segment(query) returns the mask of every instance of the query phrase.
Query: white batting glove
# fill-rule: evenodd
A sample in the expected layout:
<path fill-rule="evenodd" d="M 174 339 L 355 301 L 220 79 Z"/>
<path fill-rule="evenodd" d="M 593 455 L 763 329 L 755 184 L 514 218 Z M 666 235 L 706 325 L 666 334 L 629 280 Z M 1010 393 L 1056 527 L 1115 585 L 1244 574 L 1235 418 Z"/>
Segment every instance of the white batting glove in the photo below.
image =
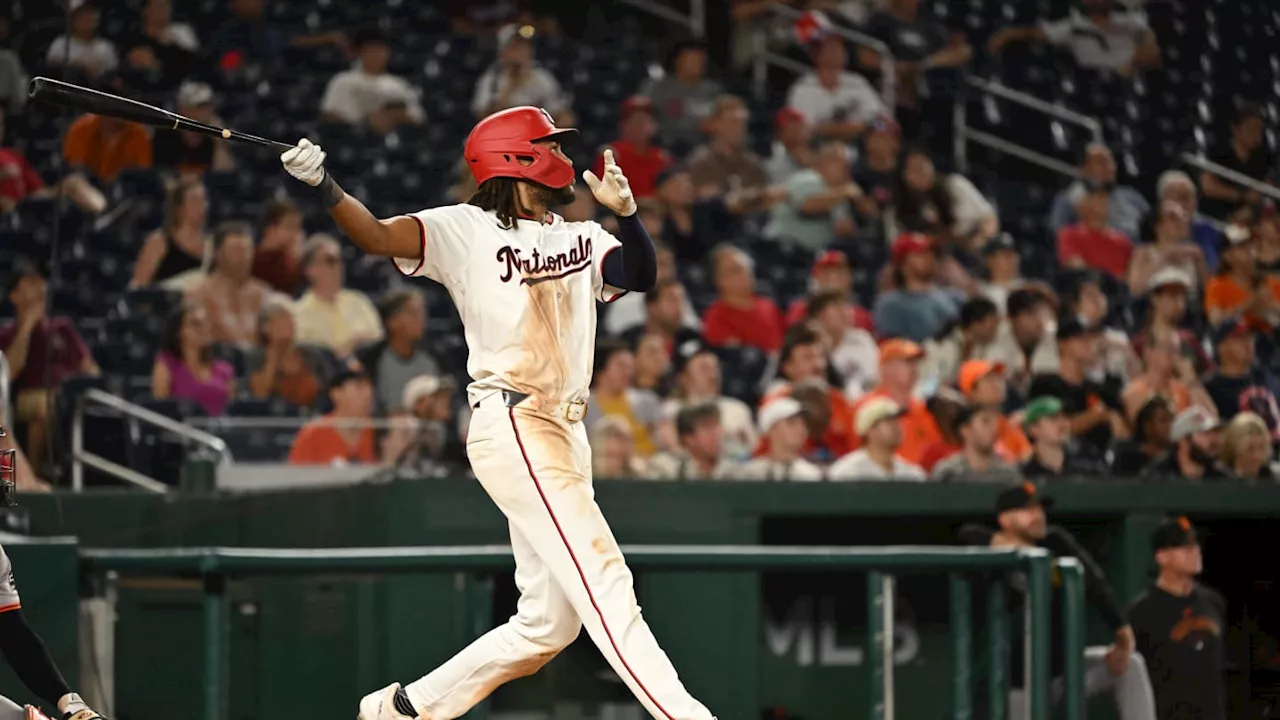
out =
<path fill-rule="evenodd" d="M 604 164 L 604 179 L 599 178 L 590 170 L 584 171 L 583 178 L 597 201 L 619 216 L 630 216 L 636 212 L 637 206 L 629 182 L 616 163 L 611 149 L 606 149 L 603 154 Z"/>
<path fill-rule="evenodd" d="M 314 144 L 304 137 L 298 142 L 297 146 L 285 152 L 280 158 L 284 168 L 289 175 L 311 186 L 317 186 L 324 180 L 325 172 L 323 165 L 326 155 L 321 146 Z"/>

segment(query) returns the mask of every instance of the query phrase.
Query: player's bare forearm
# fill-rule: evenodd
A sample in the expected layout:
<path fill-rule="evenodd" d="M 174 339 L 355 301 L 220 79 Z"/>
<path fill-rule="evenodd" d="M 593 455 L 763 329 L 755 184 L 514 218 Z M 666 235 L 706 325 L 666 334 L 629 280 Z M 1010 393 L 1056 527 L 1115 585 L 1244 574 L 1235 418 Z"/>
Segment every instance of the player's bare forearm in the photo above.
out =
<path fill-rule="evenodd" d="M 346 193 L 343 198 L 330 209 L 330 213 L 341 230 L 364 252 L 379 256 L 405 258 L 418 258 L 422 250 L 421 232 L 417 220 L 404 216 L 380 220 L 375 217 L 362 202 Z"/>

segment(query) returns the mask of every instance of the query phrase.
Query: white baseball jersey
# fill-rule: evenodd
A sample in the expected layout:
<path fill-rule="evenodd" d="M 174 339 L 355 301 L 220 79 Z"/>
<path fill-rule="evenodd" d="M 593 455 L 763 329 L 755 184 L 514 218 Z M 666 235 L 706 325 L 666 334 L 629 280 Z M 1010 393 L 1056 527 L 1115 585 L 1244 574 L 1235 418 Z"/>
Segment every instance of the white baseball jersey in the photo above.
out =
<path fill-rule="evenodd" d="M 547 222 L 520 219 L 514 229 L 504 229 L 494 213 L 464 203 L 424 210 L 410 216 L 418 220 L 422 233 L 421 258 L 394 260 L 404 275 L 426 277 L 445 285 L 462 318 L 469 355 L 467 369 L 473 381 L 467 390 L 472 403 L 496 391 L 509 390 L 560 402 L 586 401 L 590 389 L 596 331 L 596 301 L 611 302 L 626 292 L 605 284 L 601 273 L 605 256 L 621 244 L 596 222 L 569 222 L 551 213 Z"/>
<path fill-rule="evenodd" d="M 11 563 L 2 546 L 0 546 L 0 612 L 19 608 L 21 603 L 14 578 Z"/>

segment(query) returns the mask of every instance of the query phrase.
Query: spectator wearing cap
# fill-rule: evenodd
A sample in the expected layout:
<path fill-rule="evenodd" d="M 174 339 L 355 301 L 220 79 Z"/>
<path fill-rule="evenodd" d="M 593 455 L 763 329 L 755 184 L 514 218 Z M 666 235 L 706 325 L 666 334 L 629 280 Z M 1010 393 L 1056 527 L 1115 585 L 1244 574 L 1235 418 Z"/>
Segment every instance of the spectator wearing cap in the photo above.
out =
<path fill-rule="evenodd" d="M 71 317 L 48 317 L 48 284 L 44 271 L 28 259 L 20 258 L 12 264 L 5 296 L 14 310 L 14 319 L 0 326 L 0 351 L 8 362 L 8 380 L 16 421 L 26 426 L 26 448 L 37 463 L 44 461 L 50 418 L 49 410 L 55 405 L 51 396 L 64 380 L 79 375 L 99 375 L 99 369 Z"/>
<path fill-rule="evenodd" d="M 862 195 L 862 189 L 853 182 L 850 175 L 852 153 L 848 146 L 838 141 L 826 141 L 816 150 L 812 167 L 800 169 L 788 178 L 783 185 L 787 194 L 783 201 L 773 206 L 769 220 L 762 231 L 766 237 L 780 243 L 793 245 L 811 251 L 818 252 L 842 241 L 850 241 L 856 231 L 853 203 Z"/>
<path fill-rule="evenodd" d="M 355 351 L 354 357 L 368 374 L 375 390 L 375 407 L 380 416 L 401 410 L 404 387 L 411 378 L 421 375 L 440 375 L 440 370 L 436 362 L 420 344 L 426 334 L 427 315 L 423 298 L 416 290 L 391 290 L 380 298 L 377 307 L 383 330 L 383 338 Z"/>
<path fill-rule="evenodd" d="M 1251 103 L 1240 103 L 1231 121 L 1230 139 L 1209 153 L 1208 159 L 1212 162 L 1259 182 L 1270 183 L 1275 179 L 1275 163 L 1266 145 L 1265 134 L 1267 120 L 1263 108 Z M 1201 206 L 1208 216 L 1225 221 L 1231 213 L 1240 207 L 1257 205 L 1261 200 L 1260 193 L 1206 170 L 1201 173 L 1200 184 L 1204 197 Z"/>
<path fill-rule="evenodd" d="M 742 461 L 748 459 L 757 443 L 756 423 L 750 407 L 739 399 L 723 395 L 721 389 L 721 369 L 719 360 L 711 348 L 699 341 L 688 341 L 678 346 L 672 356 L 675 385 L 672 395 L 663 405 L 663 415 L 676 418 L 680 409 L 692 405 L 710 403 L 717 407 L 725 443 L 725 457 L 733 461 Z"/>
<path fill-rule="evenodd" d="M 406 80 L 388 72 L 391 50 L 389 39 L 376 27 L 361 28 L 352 36 L 357 58 L 357 66 L 339 73 L 331 78 L 320 101 L 320 114 L 323 121 L 356 126 L 367 126 L 378 134 L 385 134 L 402 125 L 421 125 L 426 119 L 416 91 Z"/>
<path fill-rule="evenodd" d="M 1255 334 L 1250 326 L 1240 319 L 1228 319 L 1214 327 L 1210 335 L 1217 359 L 1216 371 L 1205 381 L 1206 390 L 1214 402 L 1217 416 L 1226 422 L 1242 411 L 1252 411 L 1262 416 L 1274 433 L 1280 425 L 1280 410 L 1277 405 L 1275 379 L 1271 374 L 1256 364 Z"/>
<path fill-rule="evenodd" d="M 931 473 L 938 462 L 960 451 L 962 447 L 961 441 L 956 431 L 955 421 L 958 414 L 969 404 L 967 400 L 959 391 L 948 385 L 938 387 L 926 402 L 927 409 L 933 420 L 938 431 L 938 439 L 923 450 L 918 464 L 927 473 Z"/>
<path fill-rule="evenodd" d="M 686 325 L 684 313 L 688 301 L 682 284 L 676 279 L 660 279 L 649 292 L 643 294 L 645 316 L 642 324 L 631 327 L 621 333 L 621 338 L 632 347 L 637 347 L 641 338 L 650 335 L 655 335 L 661 338 L 665 352 L 669 355 L 674 352 L 676 347 L 683 342 L 699 339 L 699 333 Z"/>
<path fill-rule="evenodd" d="M 1079 456 L 1071 446 L 1070 424 L 1064 413 L 1061 401 L 1053 397 L 1032 398 L 1022 413 L 1023 426 L 1031 441 L 1031 455 L 1020 465 L 1023 476 L 1034 481 L 1051 478 L 1076 478 L 1097 477 L 1105 474 L 1103 466 Z"/>
<path fill-rule="evenodd" d="M 1010 293 L 1028 284 L 1021 274 L 1021 257 L 1013 237 L 1007 233 L 1002 233 L 987 242 L 982 248 L 982 257 L 985 270 L 985 275 L 978 285 L 979 292 L 995 304 L 1001 316 L 1005 315 L 1005 309 Z"/>
<path fill-rule="evenodd" d="M 1055 235 L 1078 222 L 1077 204 L 1088 193 L 1090 188 L 1101 188 L 1106 190 L 1108 200 L 1106 226 L 1118 230 L 1133 240 L 1139 239 L 1145 219 L 1152 209 L 1144 195 L 1133 187 L 1117 183 L 1117 165 L 1112 151 L 1103 143 L 1095 142 L 1086 146 L 1079 168 L 1079 178 L 1055 196 L 1051 209 L 1048 222 L 1050 231 Z"/>
<path fill-rule="evenodd" d="M 661 414 L 659 398 L 652 392 L 634 387 L 635 355 L 623 342 L 605 339 L 597 344 L 590 400 L 585 421 L 590 426 L 603 416 L 615 416 L 624 420 L 629 427 L 635 454 L 642 458 L 648 458 L 657 451 L 655 433 Z"/>
<path fill-rule="evenodd" d="M 1031 445 L 1019 424 L 1008 417 L 1004 412 L 1007 401 L 1007 383 L 1005 377 L 1005 368 L 1002 364 L 986 360 L 968 360 L 961 365 L 956 377 L 956 385 L 969 403 L 994 408 L 999 414 L 996 451 L 1005 460 L 1015 463 L 1025 460 L 1031 451 Z"/>
<path fill-rule="evenodd" d="M 619 335 L 647 321 L 647 293 L 629 292 L 608 305 L 602 322 L 604 331 L 610 335 Z M 663 244 L 656 244 L 657 283 L 670 282 L 679 282 L 676 270 L 676 258 L 670 247 Z M 700 331 L 703 324 L 681 284 L 681 327 L 695 331 Z"/>
<path fill-rule="evenodd" d="M 75 79 L 77 75 L 81 78 L 96 79 L 115 70 L 119 64 L 115 45 L 109 40 L 98 35 L 99 25 L 99 13 L 97 5 L 90 0 L 72 0 L 69 4 L 67 33 L 56 37 L 50 45 L 45 55 L 45 65 L 73 72 L 70 78 Z"/>
<path fill-rule="evenodd" d="M 1075 203 L 1077 221 L 1057 231 L 1057 255 L 1060 265 L 1066 268 L 1087 268 L 1101 271 L 1117 279 L 1123 279 L 1127 276 L 1133 251 L 1133 240 L 1119 230 L 1108 225 L 1109 205 L 1109 195 L 1105 186 L 1090 184 Z"/>
<path fill-rule="evenodd" d="M 550 72 L 536 63 L 532 39 L 535 33 L 533 26 L 511 24 L 498 29 L 498 54 L 495 62 L 478 78 L 472 100 L 472 110 L 476 117 L 483 117 L 500 110 L 527 105 L 546 109 L 561 127 L 572 126 L 571 100 L 562 89 L 560 84 Z"/>
<path fill-rule="evenodd" d="M 1092 646 L 1085 649 L 1085 691 L 1091 696 L 1107 692 L 1113 693 L 1122 720 L 1156 720 L 1155 707 L 1145 657 L 1136 652 L 1135 635 L 1124 609 L 1120 606 L 1100 565 L 1067 529 L 1048 523 L 1045 511 L 1053 507 L 1053 498 L 1040 493 L 1034 484 L 1025 482 L 1008 487 L 996 499 L 996 530 L 974 524 L 961 527 L 960 534 L 966 542 L 998 548 L 1042 548 L 1055 557 L 1073 557 L 1084 567 L 1087 604 L 1113 633 L 1114 641 L 1110 646 Z M 1011 641 L 1011 666 L 1009 718 L 1027 717 L 1023 625 L 1016 622 Z M 1051 626 L 1050 676 L 1056 680 L 1063 674 L 1063 604 L 1055 597 L 1050 604 Z M 1010 611 L 1017 618 L 1023 611 L 1026 599 L 1023 587 L 1016 587 Z"/>
<path fill-rule="evenodd" d="M 266 303 L 259 315 L 258 331 L 259 339 L 255 348 L 250 351 L 246 360 L 246 368 L 249 375 L 249 391 L 256 398 L 279 397 L 298 407 L 311 407 L 316 404 L 327 370 L 324 359 L 311 348 L 300 347 L 297 342 L 296 327 L 289 302 L 282 298 L 273 298 Z"/>
<path fill-rule="evenodd" d="M 1078 440 L 1081 454 L 1093 460 L 1102 460 L 1110 446 L 1113 435 L 1113 427 L 1123 426 L 1120 398 L 1108 386 L 1089 377 L 1088 370 L 1098 354 L 1100 341 L 1099 327 L 1083 323 L 1073 315 L 1060 319 L 1057 327 L 1058 365 L 1056 372 L 1038 374 L 1033 378 L 1028 393 L 1029 397 L 1056 397 L 1061 403 L 1070 423 L 1072 436 Z"/>
<path fill-rule="evenodd" d="M 1080 0 L 1080 11 L 1059 19 L 1044 21 L 1034 26 L 1005 28 L 993 33 L 988 42 L 988 51 L 993 55 L 999 54 L 1008 43 L 1033 41 L 1063 48 L 1072 54 L 1077 65 L 1085 69 L 1113 72 L 1127 79 L 1140 69 L 1158 67 L 1161 61 L 1161 52 L 1155 35 L 1147 24 L 1145 15 L 1137 11 L 1127 12 L 1125 6 L 1110 0 Z"/>
<path fill-rule="evenodd" d="M 871 122 L 864 137 L 864 151 L 859 158 L 852 178 L 865 193 L 855 204 L 863 219 L 867 221 L 879 221 L 891 202 L 901 149 L 901 128 L 892 117 L 880 116 Z"/>
<path fill-rule="evenodd" d="M 77 118 L 66 131 L 62 147 L 63 158 L 68 168 L 74 171 L 81 171 L 101 185 L 110 185 L 124 170 L 152 168 L 153 163 L 152 144 L 150 132 L 139 124 L 103 115 L 85 114 Z"/>
<path fill-rule="evenodd" d="M 215 228 L 213 236 L 213 263 L 208 275 L 187 286 L 186 295 L 188 301 L 202 306 L 207 314 L 213 341 L 247 349 L 253 347 L 258 337 L 258 317 L 264 305 L 273 293 L 269 286 L 252 276 L 254 245 L 253 229 L 247 223 L 228 221 Z"/>
<path fill-rule="evenodd" d="M 802 384 L 811 384 L 820 389 L 823 402 L 822 414 L 826 422 L 814 426 L 805 449 L 806 456 L 828 462 L 849 452 L 854 447 L 853 411 L 841 388 L 832 387 L 829 382 L 827 360 L 821 335 L 814 329 L 806 325 L 797 325 L 787 332 L 779 355 L 777 376 L 761 401 L 761 408 L 781 396 L 794 395 L 795 388 Z"/>
<path fill-rule="evenodd" d="M 793 397 L 785 396 L 776 399 L 761 408 L 759 415 L 759 428 L 767 449 L 764 454 L 747 462 L 738 469 L 737 476 L 744 480 L 769 481 L 823 481 L 822 470 L 801 456 L 810 437 L 801 403 Z"/>
<path fill-rule="evenodd" d="M 772 299 L 758 295 L 755 289 L 754 260 L 740 249 L 726 244 L 717 247 L 712 253 L 712 281 L 719 295 L 703 315 L 703 336 L 710 345 L 720 347 L 749 346 L 767 352 L 773 352 L 781 348 L 783 329 L 781 312 Z"/>
<path fill-rule="evenodd" d="M 221 415 L 237 391 L 235 370 L 229 362 L 214 358 L 210 323 L 203 307 L 186 302 L 172 311 L 167 320 L 153 366 L 151 380 L 151 395 L 158 400 L 172 398 L 193 402 L 211 417 Z"/>
<path fill-rule="evenodd" d="M 1153 274 L 1148 282 L 1147 306 L 1141 329 L 1133 338 L 1134 352 L 1141 358 L 1148 339 L 1159 334 L 1172 334 L 1178 338 L 1182 358 L 1190 360 L 1198 377 L 1206 375 L 1212 366 L 1201 337 L 1183 325 L 1187 312 L 1188 299 L 1193 290 L 1193 279 L 1177 268 L 1166 267 Z"/>
<path fill-rule="evenodd" d="M 1006 482 L 1019 476 L 1018 466 L 1002 458 L 996 449 L 999 441 L 1001 413 L 996 407 L 971 403 L 959 409 L 955 419 L 955 432 L 960 440 L 960 450 L 940 461 L 934 466 L 930 477 L 935 480 L 946 482 Z"/>
<path fill-rule="evenodd" d="M 687 159 L 687 168 L 694 185 L 696 198 L 700 200 L 719 198 L 733 215 L 742 215 L 767 210 L 786 196 L 785 190 L 769 186 L 768 177 L 763 160 L 748 147 L 748 128 L 749 112 L 746 104 L 741 98 L 731 95 L 723 95 L 715 101 L 714 110 L 707 123 L 708 137 L 706 143 L 691 153 Z"/>
<path fill-rule="evenodd" d="M 1139 246 L 1133 256 L 1129 271 L 1128 283 L 1131 295 L 1138 298 L 1149 291 L 1153 278 L 1162 271 L 1176 270 L 1191 278 L 1196 288 L 1204 283 L 1208 276 L 1203 252 L 1192 238 L 1190 222 L 1181 205 L 1167 201 L 1160 204 L 1156 217 L 1152 242 Z"/>
<path fill-rule="evenodd" d="M 774 133 L 770 156 L 766 162 L 766 169 L 771 185 L 784 185 L 795 173 L 812 166 L 813 160 L 811 127 L 805 117 L 795 108 L 783 107 L 775 114 Z"/>
<path fill-rule="evenodd" d="M 813 266 L 809 284 L 810 296 L 795 299 L 787 309 L 786 324 L 789 327 L 806 320 L 809 298 L 823 291 L 836 291 L 845 296 L 849 302 L 851 326 L 875 333 L 873 317 L 866 309 L 857 304 L 854 289 L 854 277 L 846 254 L 836 250 L 829 250 L 818 254 Z"/>
<path fill-rule="evenodd" d="M 310 237 L 304 245 L 300 263 L 307 288 L 294 305 L 294 314 L 299 342 L 327 347 L 339 358 L 346 358 L 359 346 L 381 340 L 384 332 L 378 311 L 364 293 L 344 288 L 344 268 L 339 244 L 331 235 L 317 234 Z"/>
<path fill-rule="evenodd" d="M 925 450 L 941 439 L 938 426 L 925 403 L 913 394 L 919 379 L 919 364 L 925 353 L 916 343 L 907 340 L 891 338 L 880 343 L 879 384 L 855 403 L 852 411 L 855 418 L 863 404 L 879 396 L 892 400 L 905 411 L 901 419 L 903 437 L 898 453 L 904 460 L 919 465 Z M 860 440 L 855 436 L 855 444 Z"/>
<path fill-rule="evenodd" d="M 1125 411 L 1125 418 L 1131 422 L 1135 419 L 1138 411 L 1148 397 L 1159 394 L 1169 397 L 1176 413 L 1195 405 L 1216 412 L 1214 402 L 1202 385 L 1191 361 L 1186 358 L 1181 350 L 1181 340 L 1178 335 L 1165 331 L 1158 331 L 1151 334 L 1143 346 L 1143 372 L 1129 381 L 1122 391 L 1121 398 Z"/>
<path fill-rule="evenodd" d="M 879 116 L 891 114 L 876 90 L 862 75 L 848 70 L 848 58 L 844 38 L 832 33 L 821 33 L 808 46 L 814 69 L 799 76 L 788 92 L 786 105 L 797 110 L 812 123 L 815 136 L 846 142 L 852 141 L 862 136 L 870 122 Z"/>
<path fill-rule="evenodd" d="M 1099 344 L 1097 355 L 1089 367 L 1089 374 L 1100 381 L 1121 385 L 1128 378 L 1136 375 L 1140 370 L 1140 359 L 1134 352 L 1133 343 L 1124 330 L 1124 326 L 1111 311 L 1111 298 L 1116 291 L 1111 290 L 1115 285 L 1096 271 L 1068 272 L 1062 296 L 1064 311 L 1077 319 L 1085 325 L 1098 328 Z"/>
<path fill-rule="evenodd" d="M 818 334 L 826 351 L 829 366 L 838 376 L 846 399 L 855 400 L 876 385 L 879 373 L 879 349 L 874 337 L 868 331 L 852 325 L 852 304 L 844 293 L 838 290 L 825 290 L 817 293 L 810 299 L 807 309 L 809 326 Z"/>
<path fill-rule="evenodd" d="M 1115 444 L 1110 472 L 1117 478 L 1130 479 L 1139 477 L 1143 469 L 1155 459 L 1170 450 L 1173 444 L 1171 437 L 1175 413 L 1171 399 L 1159 394 L 1149 396 L 1139 407 L 1133 421 L 1132 437 Z"/>
<path fill-rule="evenodd" d="M 970 360 L 987 358 L 993 353 L 1001 322 L 999 308 L 988 298 L 979 296 L 966 300 L 960 307 L 958 315 L 933 337 L 924 342 L 925 358 L 921 368 L 921 374 L 927 383 L 938 384 L 953 382 L 963 362 Z"/>
<path fill-rule="evenodd" d="M 370 378 L 361 370 L 344 368 L 331 379 L 328 392 L 332 407 L 331 412 L 310 421 L 299 430 L 290 452 L 288 463 L 294 465 L 330 465 L 371 464 L 377 462 L 374 433 L 371 423 L 374 401 L 374 390 Z"/>
<path fill-rule="evenodd" d="M 142 8 L 139 24 L 121 40 L 120 46 L 124 60 L 123 70 L 131 79 L 130 85 L 170 91 L 196 70 L 199 61 L 197 37 L 191 27 L 184 23 L 172 23 L 172 0 L 148 0 Z"/>
<path fill-rule="evenodd" d="M 1218 462 L 1221 445 L 1221 421 L 1210 411 L 1193 406 L 1177 414 L 1173 422 L 1170 437 L 1172 444 L 1169 450 L 1153 459 L 1142 472 L 1140 477 L 1145 480 L 1183 480 L 1198 481 L 1227 479 L 1231 476 Z"/>
<path fill-rule="evenodd" d="M 1220 463 L 1234 477 L 1250 483 L 1275 482 L 1275 473 L 1272 466 L 1274 452 L 1271 432 L 1262 417 L 1252 412 L 1243 412 L 1238 414 L 1227 423 L 1223 434 L 1220 453 Z"/>
<path fill-rule="evenodd" d="M 1058 360 L 1054 329 L 1052 293 L 1035 286 L 1030 286 L 1011 291 L 1004 306 L 1005 322 L 1001 323 L 994 348 L 988 358 L 1006 365 L 1006 380 L 1019 395 L 1026 397 L 1032 379 L 1036 374 L 1056 371 Z"/>
<path fill-rule="evenodd" d="M 1155 582 L 1131 603 L 1128 612 L 1134 631 L 1137 651 L 1148 663 L 1158 718 L 1195 718 L 1199 720 L 1227 720 L 1226 647 L 1225 638 L 1229 622 L 1226 599 L 1219 593 L 1196 580 L 1204 570 L 1199 537 L 1188 518 L 1180 517 L 1164 521 L 1151 535 L 1151 545 L 1158 574 Z"/>
<path fill-rule="evenodd" d="M 603 149 L 612 149 L 615 161 L 619 166 L 626 169 L 626 175 L 635 198 L 648 198 L 656 193 L 657 176 L 673 162 L 670 154 L 665 150 L 653 144 L 658 129 L 652 100 L 645 95 L 633 95 L 622 103 L 619 118 L 619 137 L 603 148 L 595 160 L 594 171 L 598 177 L 603 177 L 604 167 Z"/>
<path fill-rule="evenodd" d="M 174 173 L 182 178 L 197 178 L 210 171 L 225 172 L 234 169 L 235 163 L 226 140 L 188 131 L 154 133 L 152 140 L 152 156 L 157 169 Z M 209 125 L 221 126 L 222 122 L 217 113 L 213 89 L 206 83 L 188 80 L 179 87 L 176 98 L 176 108 L 178 113 Z"/>
<path fill-rule="evenodd" d="M 148 234 L 134 264 L 130 288 L 137 288 L 155 284 L 163 284 L 168 287 L 186 287 L 204 275 L 209 258 L 212 242 L 207 224 L 209 204 L 205 185 L 197 179 L 183 179 L 167 190 L 162 225 Z"/>
<path fill-rule="evenodd" d="M 656 111 L 659 123 L 659 136 L 666 147 L 681 155 L 700 143 L 704 125 L 713 113 L 717 99 L 724 93 L 719 83 L 707 77 L 707 48 L 697 40 L 687 40 L 677 44 L 668 57 L 665 74 L 658 78 L 649 80 L 639 92 L 650 98 Z"/>
<path fill-rule="evenodd" d="M 1204 309 L 1209 322 L 1215 325 L 1235 316 L 1242 316 L 1255 330 L 1268 331 L 1280 325 L 1280 278 L 1259 271 L 1257 264 L 1257 243 L 1250 229 L 1241 225 L 1230 224 L 1223 231 L 1217 268 L 1206 284 L 1204 295 Z"/>
<path fill-rule="evenodd" d="M 654 457 L 649 465 L 649 474 L 656 479 L 684 481 L 689 480 L 712 480 L 735 479 L 735 464 L 725 456 L 725 434 L 721 421 L 719 409 L 715 403 L 695 403 L 685 405 L 678 410 L 675 417 L 675 426 L 679 447 L 678 452 L 664 452 Z"/>
<path fill-rule="evenodd" d="M 878 294 L 874 308 L 875 325 L 881 337 L 907 339 L 919 344 L 934 336 L 952 319 L 957 316 L 959 309 L 954 297 L 936 283 L 937 259 L 933 241 L 928 236 L 917 233 L 904 233 L 896 238 L 891 248 L 891 257 L 894 289 Z"/>
<path fill-rule="evenodd" d="M 463 441 L 462 419 L 455 414 L 453 399 L 456 383 L 450 376 L 420 375 L 406 383 L 402 402 L 403 414 L 414 421 L 407 426 L 412 431 L 400 448 L 394 450 L 383 445 L 383 460 L 396 462 L 400 467 L 412 468 L 416 477 L 450 477 L 465 473 L 469 466 Z"/>
<path fill-rule="evenodd" d="M 848 480 L 898 480 L 923 481 L 927 478 L 923 469 L 902 459 L 897 453 L 902 443 L 902 429 L 900 421 L 905 411 L 896 403 L 884 396 L 868 401 L 859 408 L 855 420 L 855 430 L 862 443 L 860 448 L 838 459 L 828 470 L 828 479 L 835 481 Z"/>
<path fill-rule="evenodd" d="M 956 173 L 939 175 L 929 155 L 921 149 L 910 149 L 902 157 L 894 183 L 892 201 L 885 218 L 886 238 L 896 238 L 902 232 L 921 233 L 932 236 L 949 248 L 965 251 L 975 251 L 1000 232 L 999 220 L 994 207 L 968 179 Z"/>
<path fill-rule="evenodd" d="M 1189 175 L 1181 170 L 1167 170 L 1159 176 L 1156 186 L 1156 199 L 1159 204 L 1169 202 L 1179 206 L 1190 220 L 1193 240 L 1201 250 L 1207 267 L 1216 266 L 1219 240 L 1221 233 L 1217 223 L 1200 213 L 1198 188 Z"/>

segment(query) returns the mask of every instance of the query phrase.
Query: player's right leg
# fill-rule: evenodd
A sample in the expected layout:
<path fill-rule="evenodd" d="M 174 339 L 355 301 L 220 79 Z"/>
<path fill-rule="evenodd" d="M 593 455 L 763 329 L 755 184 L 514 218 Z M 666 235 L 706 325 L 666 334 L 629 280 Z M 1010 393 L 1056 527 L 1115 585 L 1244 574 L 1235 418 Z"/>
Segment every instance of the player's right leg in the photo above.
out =
<path fill-rule="evenodd" d="M 21 706 L 4 696 L 0 696 L 0 720 L 26 720 L 27 714 L 26 708 Z"/>

